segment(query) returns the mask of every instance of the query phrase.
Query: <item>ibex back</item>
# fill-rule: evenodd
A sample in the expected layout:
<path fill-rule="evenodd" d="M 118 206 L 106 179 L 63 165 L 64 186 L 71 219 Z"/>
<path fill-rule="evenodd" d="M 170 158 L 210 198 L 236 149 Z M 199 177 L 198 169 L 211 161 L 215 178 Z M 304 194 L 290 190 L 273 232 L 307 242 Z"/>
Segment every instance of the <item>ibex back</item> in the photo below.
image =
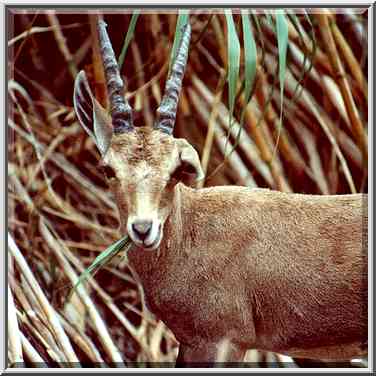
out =
<path fill-rule="evenodd" d="M 129 260 L 138 273 L 144 287 L 146 301 L 152 312 L 171 329 L 180 343 L 178 364 L 191 364 L 195 362 L 215 362 L 220 344 L 225 340 L 228 344 L 226 361 L 241 361 L 247 349 L 254 348 L 314 359 L 346 359 L 363 354 L 367 345 L 367 196 L 363 194 L 322 196 L 283 193 L 267 190 L 233 186 L 193 189 L 185 185 L 192 177 L 199 179 L 203 177 L 198 154 L 187 141 L 172 136 L 178 100 L 189 47 L 190 27 L 186 26 L 153 128 L 133 126 L 131 108 L 124 98 L 123 85 L 104 23 L 99 21 L 98 30 L 111 107 L 110 117 L 92 95 L 84 71 L 78 75 L 75 85 L 74 102 L 77 115 L 82 125 L 95 141 L 102 156 L 101 162 L 120 211 L 123 231 L 128 233 L 136 246 L 129 252 Z"/>

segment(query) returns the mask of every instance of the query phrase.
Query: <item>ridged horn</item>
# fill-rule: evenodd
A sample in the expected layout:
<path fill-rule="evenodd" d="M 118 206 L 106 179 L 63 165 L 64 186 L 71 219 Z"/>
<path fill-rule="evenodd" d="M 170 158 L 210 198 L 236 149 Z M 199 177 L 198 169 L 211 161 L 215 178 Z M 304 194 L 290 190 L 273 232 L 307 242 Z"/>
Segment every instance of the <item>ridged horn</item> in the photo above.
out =
<path fill-rule="evenodd" d="M 182 36 L 175 60 L 173 64 L 170 76 L 166 83 L 164 95 L 160 104 L 156 112 L 157 112 L 154 128 L 159 129 L 164 132 L 171 135 L 174 127 L 180 91 L 181 91 L 182 83 L 188 55 L 191 32 L 191 28 L 188 22 L 182 29 Z"/>
<path fill-rule="evenodd" d="M 118 66 L 110 40 L 106 30 L 107 25 L 104 21 L 100 20 L 98 22 L 98 32 L 101 55 L 105 73 L 108 93 L 111 107 L 110 110 L 114 133 L 117 134 L 132 131 L 134 128 L 132 114 L 132 110 L 129 104 L 124 97 L 124 86 L 123 81 L 121 78 Z"/>

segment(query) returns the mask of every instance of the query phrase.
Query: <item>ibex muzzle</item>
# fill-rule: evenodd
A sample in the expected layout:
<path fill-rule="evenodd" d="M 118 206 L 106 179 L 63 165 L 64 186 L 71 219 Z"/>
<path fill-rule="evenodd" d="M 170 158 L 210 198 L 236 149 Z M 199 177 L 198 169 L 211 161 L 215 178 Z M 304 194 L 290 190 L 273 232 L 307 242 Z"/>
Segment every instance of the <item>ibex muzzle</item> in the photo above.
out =
<path fill-rule="evenodd" d="M 363 354 L 367 346 L 367 196 L 362 194 L 323 196 L 289 194 L 261 189 L 233 186 L 192 189 L 181 183 L 190 175 L 200 180 L 203 176 L 197 151 L 186 141 L 172 136 L 190 37 L 190 26 L 186 26 L 156 119 L 154 127 L 134 127 L 130 106 L 124 99 L 122 82 L 104 23 L 100 22 L 98 28 L 111 108 L 109 116 L 92 95 L 84 72 L 80 72 L 75 83 L 74 106 L 81 124 L 94 140 L 102 156 L 101 164 L 117 203 L 124 228 L 137 246 L 129 251 L 128 258 L 142 281 L 148 306 L 173 332 L 180 343 L 178 362 L 181 366 L 196 362 L 215 362 L 222 343 L 228 343 L 227 360 L 241 361 L 247 349 L 254 348 L 314 359 L 345 359 Z"/>

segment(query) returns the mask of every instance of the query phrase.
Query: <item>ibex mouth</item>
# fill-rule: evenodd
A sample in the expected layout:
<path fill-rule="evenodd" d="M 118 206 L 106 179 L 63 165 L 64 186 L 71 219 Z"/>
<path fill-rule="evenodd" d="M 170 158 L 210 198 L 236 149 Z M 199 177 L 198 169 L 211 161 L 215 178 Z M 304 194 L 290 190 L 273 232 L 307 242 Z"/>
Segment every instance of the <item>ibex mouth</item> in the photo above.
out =
<path fill-rule="evenodd" d="M 161 223 L 158 227 L 157 237 L 153 240 L 151 241 L 148 239 L 146 239 L 143 243 L 143 248 L 151 251 L 156 249 L 160 245 L 161 237 L 162 239 Z"/>
<path fill-rule="evenodd" d="M 161 241 L 162 237 L 162 225 L 156 221 L 134 220 L 128 223 L 128 233 L 131 238 L 136 245 L 141 248 L 148 250 L 152 250 L 156 249 L 159 245 Z"/>

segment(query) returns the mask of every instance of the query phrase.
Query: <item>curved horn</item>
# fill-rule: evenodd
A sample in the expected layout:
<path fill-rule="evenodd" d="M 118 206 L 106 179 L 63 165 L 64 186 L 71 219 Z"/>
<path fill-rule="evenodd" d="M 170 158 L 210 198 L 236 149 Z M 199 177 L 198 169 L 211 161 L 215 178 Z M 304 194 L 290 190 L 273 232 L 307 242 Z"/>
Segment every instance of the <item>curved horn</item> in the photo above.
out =
<path fill-rule="evenodd" d="M 106 23 L 100 19 L 98 22 L 98 34 L 102 60 L 105 72 L 107 86 L 111 109 L 110 108 L 114 132 L 116 134 L 134 130 L 132 115 L 132 110 L 129 104 L 124 97 L 124 85 L 121 77 L 113 49 L 108 35 L 106 29 Z"/>
<path fill-rule="evenodd" d="M 170 76 L 166 83 L 165 92 L 159 107 L 157 110 L 157 115 L 154 128 L 159 129 L 164 132 L 171 135 L 174 127 L 179 96 L 181 90 L 184 73 L 188 55 L 191 32 L 191 28 L 188 22 L 182 29 L 182 36 L 175 60 L 173 64 Z"/>

